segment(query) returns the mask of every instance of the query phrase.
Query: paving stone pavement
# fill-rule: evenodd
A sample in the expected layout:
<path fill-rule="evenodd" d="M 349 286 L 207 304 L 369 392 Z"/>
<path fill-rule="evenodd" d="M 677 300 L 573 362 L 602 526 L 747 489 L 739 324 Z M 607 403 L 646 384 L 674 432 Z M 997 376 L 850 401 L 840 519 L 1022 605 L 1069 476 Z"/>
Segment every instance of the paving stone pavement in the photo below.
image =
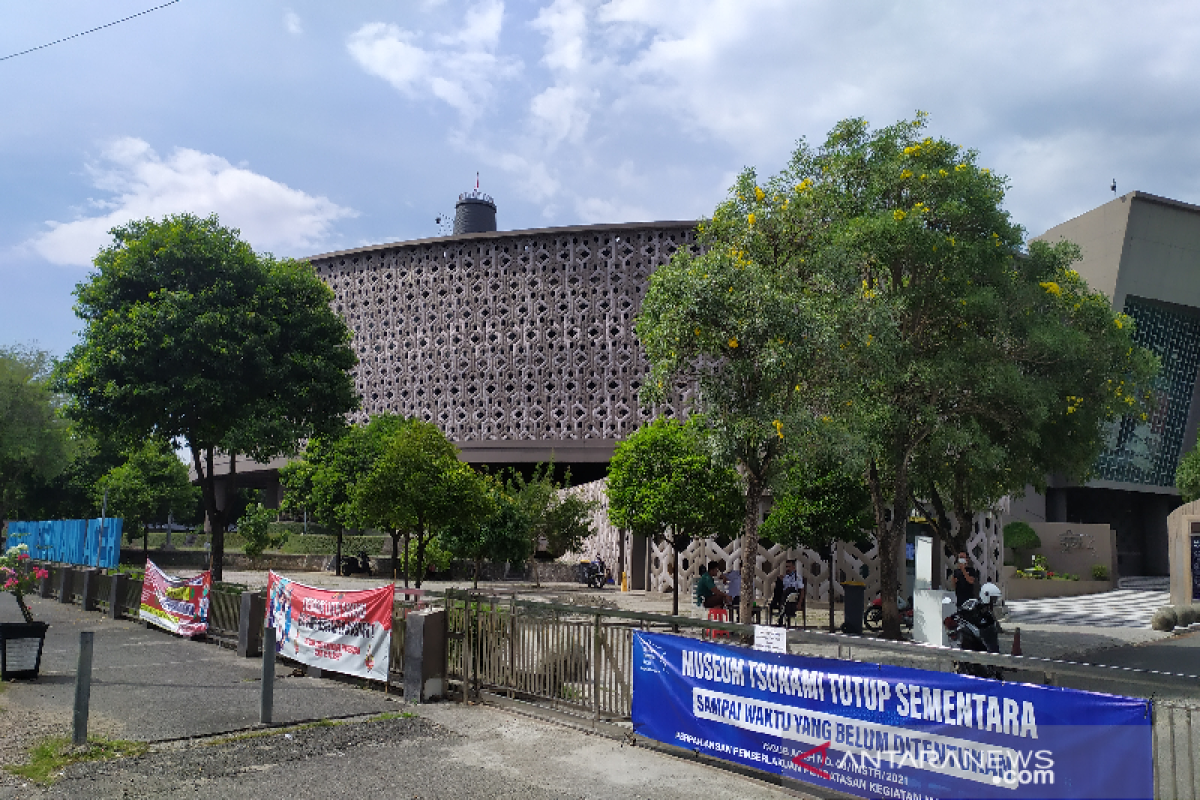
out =
<path fill-rule="evenodd" d="M 1010 600 L 1005 603 L 1012 623 L 1036 623 L 1111 628 L 1148 628 L 1154 612 L 1159 608 L 1169 604 L 1169 592 L 1123 589 L 1098 594 L 1059 598 L 1047 598 L 1031 600 Z"/>

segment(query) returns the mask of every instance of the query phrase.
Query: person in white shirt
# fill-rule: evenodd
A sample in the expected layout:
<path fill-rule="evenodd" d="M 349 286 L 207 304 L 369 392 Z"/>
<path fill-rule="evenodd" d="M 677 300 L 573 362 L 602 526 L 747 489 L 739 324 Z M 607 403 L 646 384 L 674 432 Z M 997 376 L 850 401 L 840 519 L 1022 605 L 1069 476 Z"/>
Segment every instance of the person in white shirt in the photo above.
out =
<path fill-rule="evenodd" d="M 796 563 L 794 559 L 788 559 L 785 563 L 785 573 L 776 580 L 770 607 L 773 611 L 777 611 L 781 620 L 788 624 L 798 609 L 804 606 L 805 598 L 805 584 L 802 576 L 796 569 Z"/>
<path fill-rule="evenodd" d="M 727 585 L 725 590 L 730 599 L 730 607 L 735 618 L 739 613 L 742 578 L 740 570 L 736 570 L 727 574 Z M 721 563 L 723 572 L 725 568 L 724 562 Z"/>

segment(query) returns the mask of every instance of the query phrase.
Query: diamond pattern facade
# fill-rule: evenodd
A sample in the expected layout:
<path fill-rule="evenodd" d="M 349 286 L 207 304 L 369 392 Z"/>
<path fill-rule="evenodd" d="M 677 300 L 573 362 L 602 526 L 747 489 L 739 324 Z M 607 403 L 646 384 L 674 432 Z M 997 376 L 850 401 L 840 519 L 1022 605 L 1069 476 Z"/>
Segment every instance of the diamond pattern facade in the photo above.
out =
<path fill-rule="evenodd" d="M 636 395 L 649 366 L 636 340 L 634 322 L 653 270 L 681 247 L 696 248 L 693 222 L 601 226 L 477 234 L 378 246 L 311 258 L 314 268 L 335 293 L 335 308 L 351 328 L 359 361 L 354 380 L 364 403 L 359 420 L 386 411 L 434 422 L 460 446 L 483 441 L 522 443 L 594 440 L 597 445 L 623 438 L 656 413 L 682 412 L 687 392 L 681 391 L 661 409 L 640 408 Z"/>

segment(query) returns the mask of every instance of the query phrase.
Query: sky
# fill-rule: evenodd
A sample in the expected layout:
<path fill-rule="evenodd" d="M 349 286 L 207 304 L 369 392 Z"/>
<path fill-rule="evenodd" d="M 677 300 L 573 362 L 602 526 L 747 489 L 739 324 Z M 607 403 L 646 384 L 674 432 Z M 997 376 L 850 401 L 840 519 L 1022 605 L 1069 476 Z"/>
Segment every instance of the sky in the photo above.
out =
<path fill-rule="evenodd" d="M 299 257 L 366 245 L 440 235 L 436 218 L 453 214 L 456 197 L 476 184 L 496 199 L 500 229 L 698 218 L 710 213 L 745 166 L 770 176 L 782 169 L 799 138 L 818 145 L 839 119 L 860 116 L 879 127 L 928 111 L 930 133 L 979 151 L 979 163 L 1009 177 L 1006 207 L 1031 237 L 1111 199 L 1110 183 L 1200 204 L 1200 2 L 1001 2 L 861 0 L 420 0 L 385 2 L 183 0 L 117 25 L 11 59 L 7 56 L 150 9 L 164 0 L 0 0 L 0 345 L 33 344 L 61 357 L 78 339 L 72 294 L 114 225 L 179 212 L 216 213 L 258 250 Z"/>

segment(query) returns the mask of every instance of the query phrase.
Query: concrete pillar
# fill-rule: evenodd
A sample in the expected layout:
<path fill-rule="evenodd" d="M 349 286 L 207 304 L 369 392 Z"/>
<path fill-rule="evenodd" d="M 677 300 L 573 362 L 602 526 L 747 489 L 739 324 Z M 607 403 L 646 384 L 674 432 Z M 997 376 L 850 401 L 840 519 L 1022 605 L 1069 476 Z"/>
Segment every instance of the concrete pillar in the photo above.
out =
<path fill-rule="evenodd" d="M 239 620 L 237 655 L 246 658 L 257 657 L 262 651 L 263 632 L 265 625 L 266 599 L 260 593 L 249 591 L 241 593 Z"/>
<path fill-rule="evenodd" d="M 404 698 L 407 703 L 422 703 L 445 695 L 447 686 L 446 663 L 446 618 L 444 609 L 427 609 L 409 612 L 406 618 L 405 639 L 403 656 Z"/>
<path fill-rule="evenodd" d="M 75 570 L 69 567 L 62 567 L 59 574 L 59 582 L 58 586 L 59 594 L 59 602 L 62 604 L 70 604 L 73 599 L 73 578 Z"/>
<path fill-rule="evenodd" d="M 88 568 L 81 571 L 82 586 L 81 589 L 81 605 L 85 611 L 90 611 L 95 610 L 97 597 L 99 570 L 94 568 Z"/>
<path fill-rule="evenodd" d="M 110 577 L 109 596 L 109 615 L 111 619 L 119 619 L 123 617 L 126 592 L 129 581 L 129 576 L 123 573 L 112 573 Z"/>

